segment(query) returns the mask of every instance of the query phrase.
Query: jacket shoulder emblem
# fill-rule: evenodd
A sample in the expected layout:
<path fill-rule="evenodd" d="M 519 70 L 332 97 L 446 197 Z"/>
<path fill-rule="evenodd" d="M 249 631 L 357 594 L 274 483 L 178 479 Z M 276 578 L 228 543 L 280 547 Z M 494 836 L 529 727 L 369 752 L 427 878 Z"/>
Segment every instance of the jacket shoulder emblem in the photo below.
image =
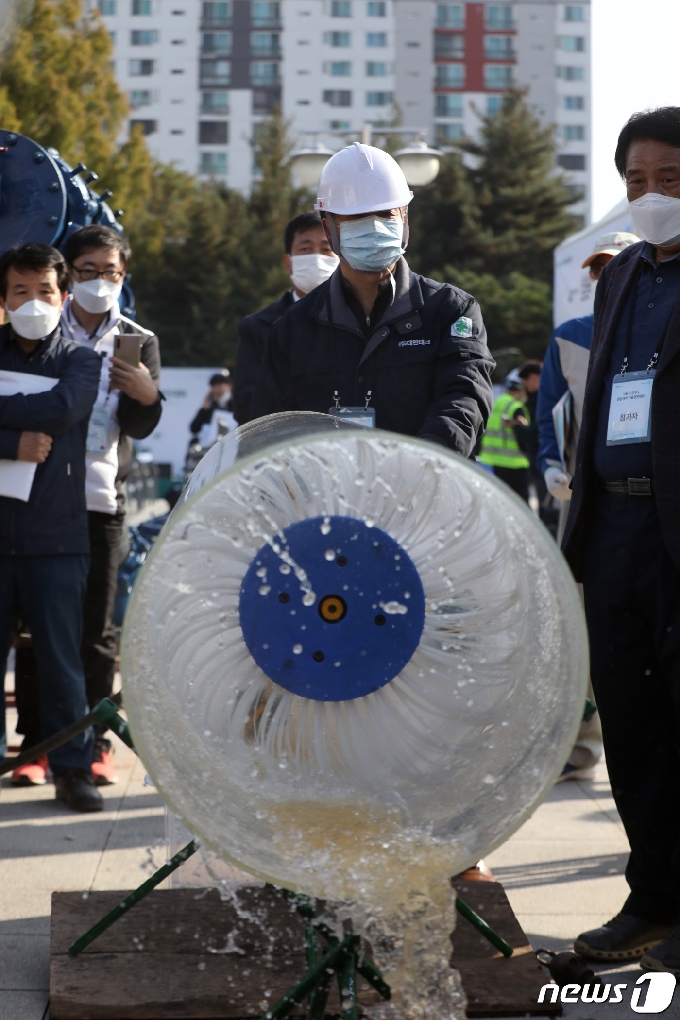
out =
<path fill-rule="evenodd" d="M 458 318 L 451 326 L 451 335 L 463 338 L 468 338 L 472 336 L 473 330 L 473 325 L 472 320 L 468 317 L 463 316 Z"/>

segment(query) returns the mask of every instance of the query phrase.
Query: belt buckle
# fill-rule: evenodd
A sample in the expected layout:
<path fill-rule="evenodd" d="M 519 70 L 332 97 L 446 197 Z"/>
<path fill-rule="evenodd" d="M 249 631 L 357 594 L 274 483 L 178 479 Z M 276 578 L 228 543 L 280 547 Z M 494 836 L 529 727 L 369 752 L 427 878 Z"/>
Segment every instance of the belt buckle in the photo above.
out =
<path fill-rule="evenodd" d="M 646 496 L 651 495 L 651 479 L 647 478 L 627 478 L 628 488 L 628 496 Z"/>

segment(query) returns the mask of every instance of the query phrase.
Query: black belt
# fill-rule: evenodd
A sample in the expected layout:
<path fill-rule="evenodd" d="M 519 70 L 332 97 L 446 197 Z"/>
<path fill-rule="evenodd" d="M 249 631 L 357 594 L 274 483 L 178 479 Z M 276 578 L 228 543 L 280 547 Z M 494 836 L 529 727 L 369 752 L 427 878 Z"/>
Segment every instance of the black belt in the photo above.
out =
<path fill-rule="evenodd" d="M 600 485 L 602 490 L 610 494 L 625 496 L 651 496 L 654 492 L 654 487 L 651 479 L 642 477 L 644 478 L 631 478 L 615 480 L 600 480 Z"/>

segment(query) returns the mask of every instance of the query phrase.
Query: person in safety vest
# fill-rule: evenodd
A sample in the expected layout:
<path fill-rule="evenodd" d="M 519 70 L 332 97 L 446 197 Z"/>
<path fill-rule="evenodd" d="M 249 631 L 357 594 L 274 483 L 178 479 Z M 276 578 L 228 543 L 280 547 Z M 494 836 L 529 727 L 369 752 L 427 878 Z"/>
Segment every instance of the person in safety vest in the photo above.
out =
<path fill-rule="evenodd" d="M 485 432 L 482 438 L 481 451 L 477 458 L 478 462 L 492 469 L 494 474 L 513 489 L 521 498 L 528 502 L 528 485 L 530 460 L 522 449 L 517 434 L 517 427 L 528 427 L 530 423 L 529 413 L 524 403 L 525 395 L 524 382 L 516 369 L 510 372 L 505 381 L 506 392 L 500 395 L 496 400 Z"/>
<path fill-rule="evenodd" d="M 488 349 L 480 308 L 474 298 L 451 285 L 439 283 L 412 272 L 403 257 L 408 240 L 408 205 L 413 197 L 401 168 L 387 152 L 358 142 L 334 154 L 321 174 L 316 202 L 330 246 L 341 261 L 331 277 L 291 307 L 272 326 L 250 412 L 250 419 L 281 411 L 306 410 L 340 415 L 363 424 L 433 441 L 470 458 L 494 404 L 491 377 L 494 364 Z"/>

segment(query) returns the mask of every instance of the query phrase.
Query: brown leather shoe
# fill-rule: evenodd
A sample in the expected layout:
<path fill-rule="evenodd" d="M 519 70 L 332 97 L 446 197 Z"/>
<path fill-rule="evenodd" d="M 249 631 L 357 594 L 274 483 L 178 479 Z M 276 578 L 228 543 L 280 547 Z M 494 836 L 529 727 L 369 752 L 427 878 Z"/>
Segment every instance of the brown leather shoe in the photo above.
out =
<path fill-rule="evenodd" d="M 480 860 L 477 864 L 454 877 L 453 881 L 459 880 L 464 881 L 478 881 L 495 882 L 496 880 L 490 868 L 486 865 L 484 861 Z"/>

